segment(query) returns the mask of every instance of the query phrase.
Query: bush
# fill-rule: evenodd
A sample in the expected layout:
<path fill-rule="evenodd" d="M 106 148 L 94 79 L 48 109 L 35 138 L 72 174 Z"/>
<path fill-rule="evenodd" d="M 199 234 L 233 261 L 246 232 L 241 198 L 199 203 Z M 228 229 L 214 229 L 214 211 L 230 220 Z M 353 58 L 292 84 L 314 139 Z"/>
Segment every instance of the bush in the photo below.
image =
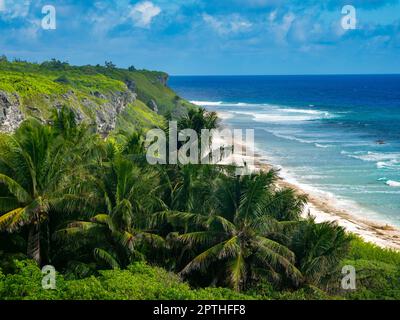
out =
<path fill-rule="evenodd" d="M 197 290 L 191 289 L 188 284 L 181 281 L 178 276 L 157 267 L 152 267 L 144 263 L 135 263 L 126 270 L 113 270 L 101 271 L 100 275 L 78 280 L 67 280 L 61 275 L 57 275 L 56 282 L 57 290 L 44 290 L 41 285 L 43 276 L 41 271 L 33 261 L 26 260 L 16 262 L 18 269 L 17 273 L 5 276 L 0 271 L 0 299 L 11 300 L 47 300 L 51 299 L 62 300 L 173 300 L 214 300 L 237 299 L 255 299 L 251 296 L 237 293 L 229 289 L 221 288 L 209 288 Z"/>
<path fill-rule="evenodd" d="M 55 82 L 63 84 L 71 84 L 71 82 L 66 75 L 62 75 L 53 81 L 55 81 Z"/>
<path fill-rule="evenodd" d="M 393 250 L 387 249 L 383 249 L 373 244 L 365 242 L 358 237 L 351 242 L 350 251 L 346 258 L 353 260 L 361 259 L 366 260 L 373 260 L 395 265 L 400 265 L 400 252 Z"/>
<path fill-rule="evenodd" d="M 267 281 L 264 280 L 259 282 L 256 286 L 246 293 L 252 295 L 257 295 L 258 299 L 269 300 L 326 300 L 337 299 L 338 297 L 331 296 L 322 290 L 314 286 L 309 285 L 304 287 L 297 290 L 291 290 L 281 291 L 275 288 Z"/>
<path fill-rule="evenodd" d="M 109 300 L 113 299 L 113 294 L 105 289 L 99 279 L 93 276 L 79 280 L 72 280 L 64 282 L 60 285 L 58 280 L 57 283 L 57 299 L 66 300 Z"/>
<path fill-rule="evenodd" d="M 362 300 L 371 299 L 400 299 L 400 253 L 393 250 L 383 249 L 373 244 L 365 242 L 358 238 L 351 242 L 351 248 L 346 260 L 341 263 L 344 265 L 350 265 L 354 267 L 356 271 L 356 289 L 349 292 L 342 292 L 343 296 L 349 299 L 358 299 Z"/>
<path fill-rule="evenodd" d="M 393 265 L 378 261 L 368 260 L 345 260 L 343 264 L 355 266 L 356 271 L 356 289 L 354 290 L 342 293 L 345 298 L 359 300 L 389 300 L 393 299 L 398 300 L 400 299 L 400 270 L 398 265 Z"/>
<path fill-rule="evenodd" d="M 48 290 L 43 290 L 42 285 L 42 280 L 43 276 L 41 271 L 33 261 L 29 260 L 22 261 L 15 261 L 15 265 L 18 272 L 14 274 L 0 275 L 0 300 L 41 300 L 56 299 L 58 291 Z M 57 281 L 59 280 L 57 276 Z"/>

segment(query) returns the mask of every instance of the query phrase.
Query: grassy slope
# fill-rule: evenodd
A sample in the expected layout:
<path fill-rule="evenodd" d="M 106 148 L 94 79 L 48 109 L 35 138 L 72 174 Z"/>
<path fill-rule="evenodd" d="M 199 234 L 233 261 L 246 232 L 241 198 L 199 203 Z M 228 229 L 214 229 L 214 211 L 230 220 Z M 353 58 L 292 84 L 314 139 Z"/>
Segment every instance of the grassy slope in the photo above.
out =
<path fill-rule="evenodd" d="M 22 106 L 21 110 L 24 114 L 45 119 L 49 117 L 51 106 L 55 104 L 64 104 L 80 110 L 93 120 L 93 111 L 84 106 L 82 101 L 89 100 L 95 105 L 100 105 L 105 103 L 108 97 L 117 92 L 123 92 L 128 90 L 126 83 L 134 83 L 135 91 L 138 96 L 138 100 L 126 109 L 117 122 L 117 130 L 122 126 L 132 128 L 137 126 L 148 127 L 162 126 L 164 119 L 148 107 L 149 101 L 154 100 L 158 106 L 160 115 L 171 113 L 177 116 L 185 112 L 191 104 L 180 98 L 169 88 L 162 84 L 161 79 L 166 79 L 167 75 L 161 72 L 141 71 L 129 71 L 124 69 L 110 68 L 99 66 L 87 66 L 77 67 L 55 61 L 38 64 L 23 62 L 9 62 L 1 61 L 0 66 L 0 91 L 11 93 L 17 93 L 20 97 Z M 107 97 L 105 101 L 101 96 Z"/>
<path fill-rule="evenodd" d="M 138 99 L 147 104 L 152 100 L 154 100 L 158 106 L 160 113 L 165 115 L 169 112 L 176 116 L 181 115 L 188 108 L 193 107 L 193 105 L 181 98 L 172 90 L 168 87 L 163 85 L 160 81 L 160 78 L 167 78 L 167 73 L 143 70 L 128 72 L 123 69 L 114 69 L 94 67 L 106 76 L 126 82 L 128 80 L 134 81 L 137 86 Z"/>
<path fill-rule="evenodd" d="M 116 126 L 117 129 L 122 129 L 126 131 L 130 131 L 134 130 L 138 128 L 148 128 L 158 126 L 162 126 L 164 119 L 160 116 L 153 112 L 140 100 L 136 100 L 134 103 L 124 110 L 120 117 L 118 118 Z"/>

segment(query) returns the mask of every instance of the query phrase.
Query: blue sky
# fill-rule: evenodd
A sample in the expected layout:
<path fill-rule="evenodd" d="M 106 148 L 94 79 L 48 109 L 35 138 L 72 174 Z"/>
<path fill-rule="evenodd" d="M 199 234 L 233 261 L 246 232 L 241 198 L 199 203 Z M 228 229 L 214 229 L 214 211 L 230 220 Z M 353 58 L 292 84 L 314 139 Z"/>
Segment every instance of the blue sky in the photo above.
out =
<path fill-rule="evenodd" d="M 0 54 L 39 62 L 52 57 L 75 64 L 103 64 L 105 60 L 110 60 L 122 67 L 134 65 L 138 68 L 143 68 L 166 71 L 171 74 L 188 75 L 225 74 L 303 74 L 350 73 L 400 73 L 400 0 L 216 0 L 103 0 L 95 1 L 59 0 L 0 0 Z M 342 7 L 348 4 L 356 7 L 357 23 L 355 30 L 344 30 L 341 25 Z M 52 5 L 56 8 L 57 30 L 43 30 L 42 25 L 42 9 L 43 5 Z"/>

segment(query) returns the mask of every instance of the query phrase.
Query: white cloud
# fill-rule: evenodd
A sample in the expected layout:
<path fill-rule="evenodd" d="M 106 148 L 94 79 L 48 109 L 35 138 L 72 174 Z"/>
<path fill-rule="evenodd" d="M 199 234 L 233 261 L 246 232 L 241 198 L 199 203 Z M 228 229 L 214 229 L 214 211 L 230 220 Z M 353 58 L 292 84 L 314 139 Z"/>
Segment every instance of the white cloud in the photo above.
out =
<path fill-rule="evenodd" d="M 33 17 L 30 11 L 33 5 L 31 0 L 21 0 L 17 1 L 13 0 L 0 0 L 0 20 L 4 21 L 7 23 L 13 24 L 13 26 L 4 36 L 9 39 L 17 39 L 21 41 L 28 41 L 37 39 L 39 32 L 41 28 L 41 20 Z M 14 22 L 17 20 L 18 24 Z"/>
<path fill-rule="evenodd" d="M 276 20 L 277 16 L 277 10 L 275 10 L 271 12 L 270 13 L 268 16 L 268 20 L 271 24 L 272 23 Z"/>
<path fill-rule="evenodd" d="M 133 7 L 129 15 L 132 19 L 134 22 L 136 26 L 145 28 L 150 26 L 151 23 L 153 19 L 154 18 L 161 13 L 161 8 L 153 4 L 152 2 L 148 1 L 145 1 L 138 3 L 134 6 Z"/>
<path fill-rule="evenodd" d="M 211 27 L 221 35 L 240 32 L 247 31 L 252 28 L 252 24 L 248 21 L 237 15 L 233 15 L 222 18 L 219 17 L 217 18 L 207 14 L 203 14 L 203 20 Z"/>
<path fill-rule="evenodd" d="M 291 12 L 286 12 L 283 16 L 279 17 L 278 12 L 275 10 L 269 14 L 267 18 L 267 22 L 268 32 L 272 34 L 276 42 L 280 44 L 285 44 L 287 35 L 297 17 Z"/>
<path fill-rule="evenodd" d="M 4 0 L 0 0 L 0 11 L 3 12 L 2 17 L 2 18 L 6 20 L 10 20 L 18 18 L 24 18 L 28 16 L 31 4 L 31 0 L 15 1 Z"/>

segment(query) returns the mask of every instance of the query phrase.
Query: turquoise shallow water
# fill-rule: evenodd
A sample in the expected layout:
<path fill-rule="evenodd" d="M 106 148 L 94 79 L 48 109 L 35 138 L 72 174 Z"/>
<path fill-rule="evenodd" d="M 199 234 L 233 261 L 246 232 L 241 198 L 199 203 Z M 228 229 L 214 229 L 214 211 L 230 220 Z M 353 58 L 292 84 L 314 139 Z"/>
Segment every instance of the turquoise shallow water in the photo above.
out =
<path fill-rule="evenodd" d="M 205 107 L 222 113 L 225 123 L 234 128 L 255 128 L 256 149 L 271 162 L 282 166 L 282 174 L 298 182 L 322 191 L 329 197 L 340 199 L 341 204 L 361 216 L 393 224 L 400 226 L 400 76 L 300 76 L 218 77 L 172 77 L 170 84 L 180 95 Z"/>

